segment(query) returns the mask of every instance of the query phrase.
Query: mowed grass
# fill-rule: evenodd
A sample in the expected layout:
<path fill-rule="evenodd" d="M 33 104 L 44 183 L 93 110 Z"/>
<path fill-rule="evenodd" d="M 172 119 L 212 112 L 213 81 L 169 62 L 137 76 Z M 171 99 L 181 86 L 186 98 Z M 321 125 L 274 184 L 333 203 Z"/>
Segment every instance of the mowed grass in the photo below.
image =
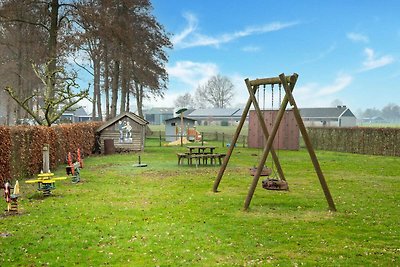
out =
<path fill-rule="evenodd" d="M 257 164 L 261 151 L 257 149 L 236 148 L 219 187 L 220 193 L 212 193 L 212 186 L 220 166 L 194 167 L 177 165 L 176 152 L 185 152 L 185 147 L 147 147 L 141 155 L 143 162 L 149 165 L 145 168 L 132 167 L 137 161 L 137 154 L 127 154 L 86 158 L 81 183 L 73 185 L 69 180 L 57 182 L 57 188 L 50 197 L 44 198 L 35 191 L 35 186 L 21 183 L 20 215 L 0 217 L 0 266 L 100 266 L 104 265 L 121 266 L 269 266 L 400 266 L 400 158 L 350 154 L 316 151 L 337 207 L 337 212 L 330 212 L 306 150 L 294 151 L 279 151 L 279 157 L 290 187 L 290 192 L 267 191 L 258 186 L 248 211 L 241 210 L 252 178 L 248 173 L 248 168 Z M 60 176 L 65 174 L 61 166 L 55 173 Z M 226 152 L 226 148 L 218 147 L 217 152 Z M 4 201 L 1 207 L 6 208 Z"/>

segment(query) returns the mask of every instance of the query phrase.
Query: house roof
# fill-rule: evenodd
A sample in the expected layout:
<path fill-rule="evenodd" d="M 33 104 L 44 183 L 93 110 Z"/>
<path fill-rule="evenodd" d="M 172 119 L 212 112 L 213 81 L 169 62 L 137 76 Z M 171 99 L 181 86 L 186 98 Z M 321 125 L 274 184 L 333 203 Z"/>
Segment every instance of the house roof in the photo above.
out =
<path fill-rule="evenodd" d="M 315 108 L 304 108 L 300 109 L 300 113 L 302 118 L 338 118 L 343 116 L 354 117 L 355 117 L 353 113 L 345 106 L 339 106 L 335 107 Z"/>
<path fill-rule="evenodd" d="M 169 108 L 160 107 L 156 108 L 152 108 L 148 110 L 147 110 L 143 113 L 148 114 L 173 114 L 174 112 L 174 108 Z"/>
<path fill-rule="evenodd" d="M 80 107 L 73 112 L 75 116 L 80 117 L 90 117 L 87 113 L 83 107 Z"/>
<path fill-rule="evenodd" d="M 219 108 L 213 108 L 209 109 L 199 109 L 195 110 L 189 114 L 188 113 L 188 117 L 193 117 L 191 118 L 200 117 L 229 117 L 236 116 L 238 115 L 234 115 L 241 109 L 237 108 L 229 108 L 225 109 Z"/>
<path fill-rule="evenodd" d="M 165 120 L 165 122 L 175 120 L 180 120 L 181 119 L 180 116 L 175 117 L 171 118 Z M 183 120 L 198 121 L 196 120 L 191 118 L 185 117 L 183 117 Z"/>
<path fill-rule="evenodd" d="M 131 119 L 141 125 L 145 125 L 149 123 L 147 120 L 145 120 L 137 115 L 133 113 L 129 112 L 124 112 L 110 120 L 109 120 L 97 129 L 97 132 L 100 132 L 111 125 L 125 117 L 127 117 Z"/>

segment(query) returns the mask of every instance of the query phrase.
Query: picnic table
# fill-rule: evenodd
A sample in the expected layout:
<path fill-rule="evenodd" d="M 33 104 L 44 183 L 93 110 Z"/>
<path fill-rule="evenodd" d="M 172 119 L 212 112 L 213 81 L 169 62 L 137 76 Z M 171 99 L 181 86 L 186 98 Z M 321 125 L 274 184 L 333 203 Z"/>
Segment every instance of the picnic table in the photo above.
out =
<path fill-rule="evenodd" d="M 213 154 L 216 147 L 214 146 L 187 146 L 188 152 L 190 154 Z M 207 151 L 208 150 L 210 151 Z"/>
<path fill-rule="evenodd" d="M 188 165 L 193 165 L 193 159 L 196 164 L 196 167 L 201 164 L 206 165 L 209 163 L 212 165 L 216 165 L 217 158 L 219 163 L 221 166 L 222 160 L 226 155 L 227 154 L 215 153 L 214 154 L 215 146 L 187 146 L 187 151 L 184 153 L 177 153 L 178 161 L 178 165 L 182 165 L 185 158 L 187 161 Z"/>

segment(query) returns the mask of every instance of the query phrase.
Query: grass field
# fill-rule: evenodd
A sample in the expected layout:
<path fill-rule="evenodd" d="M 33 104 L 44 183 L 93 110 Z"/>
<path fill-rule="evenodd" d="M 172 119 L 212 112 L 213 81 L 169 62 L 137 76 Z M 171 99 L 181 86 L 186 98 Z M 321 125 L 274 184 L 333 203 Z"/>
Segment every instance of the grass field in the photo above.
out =
<path fill-rule="evenodd" d="M 334 213 L 330 212 L 306 151 L 279 151 L 279 157 L 290 186 L 290 192 L 277 192 L 267 191 L 258 186 L 248 212 L 242 210 L 243 204 L 251 178 L 248 173 L 248 168 L 256 165 L 261 150 L 236 147 L 217 194 L 212 192 L 212 186 L 219 168 L 215 166 L 201 167 L 177 166 L 176 152 L 183 152 L 186 148 L 176 147 L 159 147 L 147 146 L 141 160 L 149 165 L 145 168 L 136 168 L 132 166 L 137 160 L 137 155 L 131 154 L 92 157 L 85 159 L 85 168 L 81 171 L 82 182 L 74 185 L 68 181 L 57 182 L 57 188 L 50 197 L 44 198 L 35 190 L 35 186 L 21 183 L 20 215 L 0 217 L 0 266 L 103 266 L 255 266 L 400 266 L 400 158 L 359 155 L 316 151 L 337 207 L 338 211 Z M 64 171 L 61 167 L 55 174 L 64 175 Z M 224 152 L 227 148 L 218 147 L 217 151 Z"/>

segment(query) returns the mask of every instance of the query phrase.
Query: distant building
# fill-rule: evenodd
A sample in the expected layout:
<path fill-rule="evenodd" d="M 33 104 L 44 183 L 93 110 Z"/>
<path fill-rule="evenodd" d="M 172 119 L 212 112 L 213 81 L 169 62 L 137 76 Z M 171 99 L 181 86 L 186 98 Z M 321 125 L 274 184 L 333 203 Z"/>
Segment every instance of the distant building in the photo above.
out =
<path fill-rule="evenodd" d="M 357 119 L 350 109 L 345 106 L 336 106 L 338 107 L 314 108 L 301 108 L 300 113 L 303 121 L 306 127 L 325 127 L 323 126 L 330 127 L 355 127 Z"/>
<path fill-rule="evenodd" d="M 91 120 L 91 116 L 87 114 L 87 113 L 83 107 L 80 107 L 74 110 L 68 110 L 63 113 L 59 120 L 60 120 L 61 124 L 63 122 L 68 122 L 73 123 L 89 121 Z"/>
<path fill-rule="evenodd" d="M 241 118 L 243 110 L 239 108 L 228 108 L 224 109 L 218 108 L 212 108 L 208 109 L 199 109 L 195 110 L 189 114 L 188 113 L 186 117 L 197 120 L 199 125 L 223 125 L 221 126 L 235 125 Z"/>
<path fill-rule="evenodd" d="M 144 118 L 151 124 L 155 125 L 159 125 L 164 124 L 165 120 L 168 119 L 169 119 L 174 117 L 174 108 L 152 108 L 152 109 L 144 111 Z"/>
<path fill-rule="evenodd" d="M 364 124 L 379 124 L 388 123 L 388 121 L 387 121 L 383 118 L 379 116 L 374 116 L 372 117 L 366 118 L 362 118 L 361 122 Z"/>

